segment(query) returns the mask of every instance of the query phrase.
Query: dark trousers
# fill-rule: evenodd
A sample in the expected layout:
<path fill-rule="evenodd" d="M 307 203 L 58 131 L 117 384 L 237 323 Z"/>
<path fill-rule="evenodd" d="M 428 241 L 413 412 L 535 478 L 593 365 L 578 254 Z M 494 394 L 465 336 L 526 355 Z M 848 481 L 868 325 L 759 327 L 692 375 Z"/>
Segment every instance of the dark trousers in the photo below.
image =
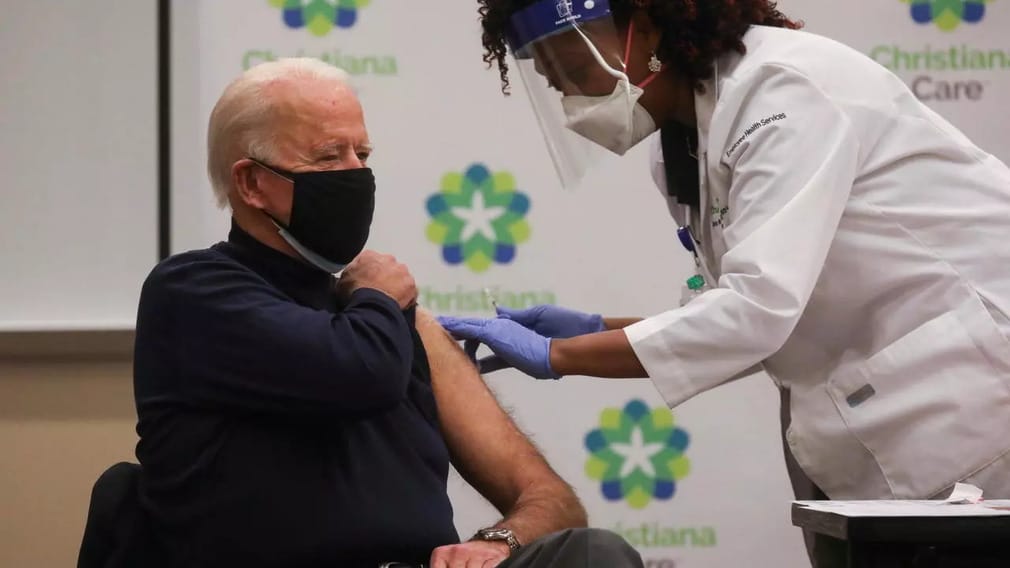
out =
<path fill-rule="evenodd" d="M 507 560 L 500 564 L 498 568 L 643 568 L 644 564 L 640 554 L 621 537 L 615 533 L 599 529 L 569 529 L 543 537 L 523 547 Z"/>
<path fill-rule="evenodd" d="M 785 389 L 780 389 L 781 400 L 780 413 L 783 447 L 786 467 L 796 500 L 824 500 L 828 499 L 825 493 L 808 478 L 796 461 L 786 440 L 785 434 L 790 422 L 790 406 L 789 391 Z M 809 559 L 813 568 L 844 568 L 847 563 L 847 552 L 843 542 L 820 535 L 808 530 L 804 530 L 803 535 Z"/>

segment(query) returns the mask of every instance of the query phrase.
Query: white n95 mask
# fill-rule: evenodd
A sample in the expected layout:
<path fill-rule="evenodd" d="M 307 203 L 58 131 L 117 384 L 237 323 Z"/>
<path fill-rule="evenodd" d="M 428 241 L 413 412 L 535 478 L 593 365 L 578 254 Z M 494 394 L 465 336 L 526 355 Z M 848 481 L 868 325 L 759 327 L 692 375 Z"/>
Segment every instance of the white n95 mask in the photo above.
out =
<path fill-rule="evenodd" d="M 560 100 L 567 119 L 567 128 L 619 155 L 623 155 L 630 149 L 658 129 L 650 113 L 638 101 L 644 92 L 642 88 L 630 84 L 625 77 L 619 80 L 613 93 L 607 96 L 565 96 Z"/>

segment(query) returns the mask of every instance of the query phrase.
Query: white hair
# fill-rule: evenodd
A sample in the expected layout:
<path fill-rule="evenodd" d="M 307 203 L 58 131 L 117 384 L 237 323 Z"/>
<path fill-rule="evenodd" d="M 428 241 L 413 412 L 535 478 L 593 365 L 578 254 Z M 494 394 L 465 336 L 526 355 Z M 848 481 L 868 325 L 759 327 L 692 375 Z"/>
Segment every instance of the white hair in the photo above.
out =
<path fill-rule="evenodd" d="M 276 154 L 276 133 L 272 130 L 275 101 L 265 93 L 265 88 L 272 83 L 302 79 L 335 81 L 346 85 L 350 85 L 350 77 L 347 72 L 315 58 L 284 58 L 254 66 L 228 85 L 212 111 L 209 122 L 207 140 L 208 151 L 207 170 L 218 205 L 223 208 L 229 204 L 228 198 L 231 187 L 232 165 L 241 158 L 251 157 L 272 162 Z"/>

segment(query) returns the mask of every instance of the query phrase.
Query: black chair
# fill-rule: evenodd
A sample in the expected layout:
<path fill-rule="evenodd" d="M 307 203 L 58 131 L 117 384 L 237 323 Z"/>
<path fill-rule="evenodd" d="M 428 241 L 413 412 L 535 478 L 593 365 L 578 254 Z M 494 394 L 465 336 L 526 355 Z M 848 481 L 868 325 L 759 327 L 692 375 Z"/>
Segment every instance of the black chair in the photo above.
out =
<path fill-rule="evenodd" d="M 149 568 L 158 564 L 163 557 L 155 552 L 150 531 L 150 523 L 140 503 L 138 490 L 141 468 L 138 464 L 120 462 L 107 469 L 97 480 L 92 491 L 88 514 L 77 565 L 80 568 Z"/>

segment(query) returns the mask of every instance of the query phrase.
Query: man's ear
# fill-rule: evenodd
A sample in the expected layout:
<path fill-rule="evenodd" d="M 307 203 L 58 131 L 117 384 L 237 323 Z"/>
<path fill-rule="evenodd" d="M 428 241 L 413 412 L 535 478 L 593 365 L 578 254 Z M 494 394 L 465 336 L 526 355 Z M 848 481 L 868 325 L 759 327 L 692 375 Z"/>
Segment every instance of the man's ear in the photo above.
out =
<path fill-rule="evenodd" d="M 266 208 L 266 199 L 263 193 L 263 189 L 260 185 L 262 168 L 248 158 L 236 161 L 232 166 L 232 181 L 240 200 L 253 209 L 261 210 Z"/>

